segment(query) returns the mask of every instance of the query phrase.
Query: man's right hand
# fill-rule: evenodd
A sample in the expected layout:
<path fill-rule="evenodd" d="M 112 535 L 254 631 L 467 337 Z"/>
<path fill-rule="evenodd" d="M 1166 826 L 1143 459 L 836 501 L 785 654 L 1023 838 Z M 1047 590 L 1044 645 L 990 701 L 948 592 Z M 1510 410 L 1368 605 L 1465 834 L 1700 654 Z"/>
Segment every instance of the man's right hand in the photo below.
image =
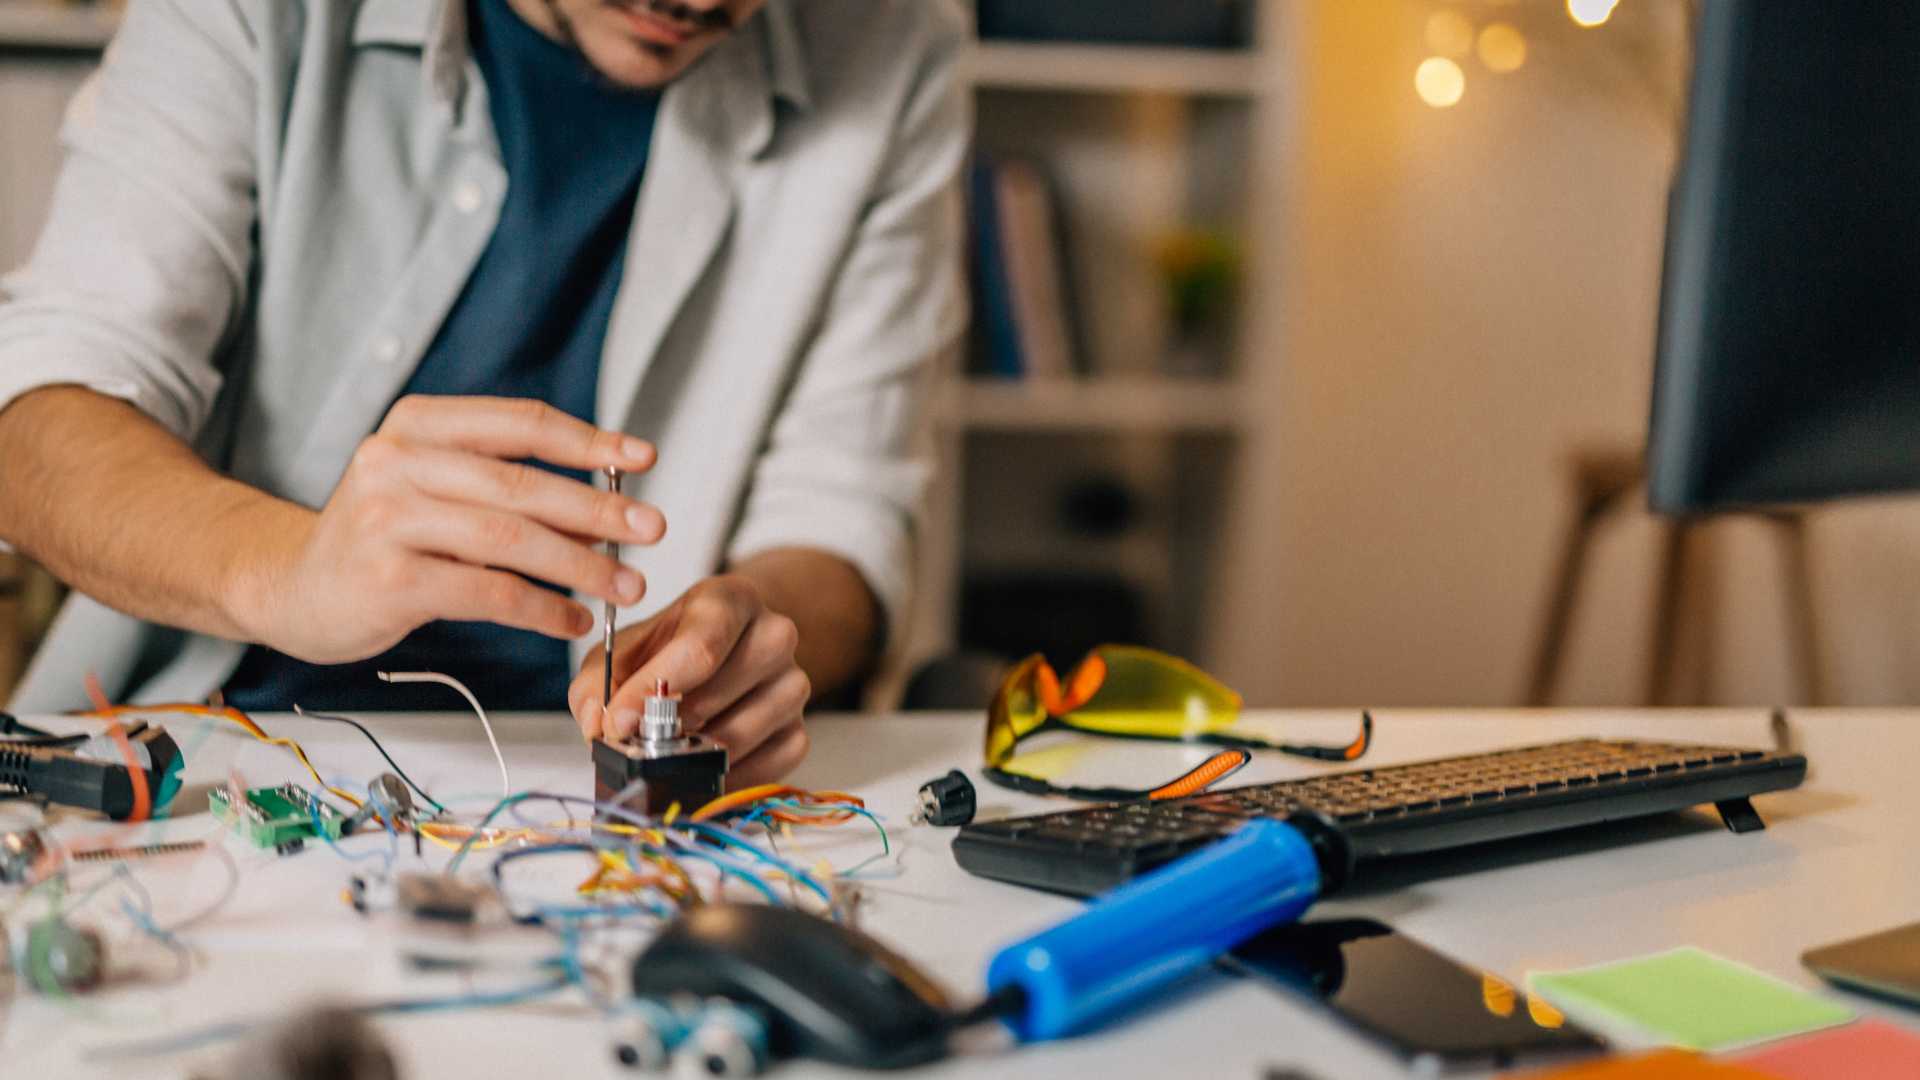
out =
<path fill-rule="evenodd" d="M 592 631 L 594 614 L 567 596 L 531 583 L 521 575 L 630 607 L 646 591 L 643 576 L 595 549 L 596 541 L 653 545 L 665 534 L 665 520 L 657 508 L 524 463 L 531 458 L 570 469 L 645 472 L 655 461 L 654 447 L 638 438 L 601 430 L 539 402 L 522 399 L 405 397 L 392 408 L 379 431 L 361 444 L 336 491 L 318 515 L 306 512 L 299 527 L 277 530 L 264 563 L 235 575 L 234 618 L 252 639 L 311 663 L 344 663 L 380 654 L 417 627 L 434 620 L 487 621 L 571 640 Z"/>

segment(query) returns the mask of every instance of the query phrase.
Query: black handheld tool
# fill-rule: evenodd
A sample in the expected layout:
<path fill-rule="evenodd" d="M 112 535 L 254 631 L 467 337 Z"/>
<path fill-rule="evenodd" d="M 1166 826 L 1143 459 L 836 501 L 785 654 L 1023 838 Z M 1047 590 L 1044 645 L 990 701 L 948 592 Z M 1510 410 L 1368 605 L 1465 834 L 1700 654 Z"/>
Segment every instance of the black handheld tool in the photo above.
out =
<path fill-rule="evenodd" d="M 61 739 L 50 742 L 32 738 L 23 740 L 0 740 L 0 794 L 39 796 L 57 804 L 100 812 L 117 821 L 132 815 L 135 805 L 133 778 L 127 764 L 83 756 Z M 129 743 L 145 755 L 149 766 L 145 770 L 151 808 L 165 807 L 177 787 L 182 758 L 177 746 L 163 728 L 141 724 L 128 731 Z"/>

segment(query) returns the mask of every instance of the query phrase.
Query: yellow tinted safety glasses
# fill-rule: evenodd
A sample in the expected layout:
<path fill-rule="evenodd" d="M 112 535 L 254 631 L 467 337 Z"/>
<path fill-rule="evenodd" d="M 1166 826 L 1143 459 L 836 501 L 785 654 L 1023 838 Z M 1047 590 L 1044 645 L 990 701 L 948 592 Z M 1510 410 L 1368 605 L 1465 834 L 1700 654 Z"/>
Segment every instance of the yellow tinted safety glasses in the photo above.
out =
<path fill-rule="evenodd" d="M 1063 682 L 1042 655 L 1029 656 L 1007 675 L 990 705 L 985 744 L 985 775 L 996 783 L 1016 790 L 1098 801 L 1182 797 L 1205 789 L 1248 763 L 1252 750 L 1270 750 L 1323 761 L 1352 761 L 1363 756 L 1371 743 L 1372 717 L 1363 712 L 1361 733 L 1344 747 L 1286 743 L 1228 731 L 1242 711 L 1241 696 L 1200 669 L 1176 657 L 1140 646 L 1102 645 L 1090 652 Z M 1061 729 L 1125 738 L 1186 742 L 1226 748 L 1202 765 L 1160 787 L 1149 789 L 1061 786 L 1021 769 L 1013 754 L 1017 743 L 1040 732 Z"/>

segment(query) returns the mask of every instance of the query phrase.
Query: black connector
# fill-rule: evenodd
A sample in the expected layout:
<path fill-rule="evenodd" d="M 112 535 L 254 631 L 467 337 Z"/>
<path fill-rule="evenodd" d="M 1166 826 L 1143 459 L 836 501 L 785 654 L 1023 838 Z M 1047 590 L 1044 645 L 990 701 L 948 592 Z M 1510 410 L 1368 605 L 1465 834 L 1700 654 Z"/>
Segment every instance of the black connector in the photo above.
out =
<path fill-rule="evenodd" d="M 134 786 L 126 763 L 104 762 L 78 756 L 65 746 L 0 741 L 0 792 L 41 796 L 53 803 L 99 812 L 115 820 L 125 820 L 134 810 Z M 152 767 L 146 769 L 150 802 L 157 808 L 161 783 L 180 763 L 179 748 L 162 728 L 143 725 L 130 735 L 130 742 L 145 749 Z"/>
<path fill-rule="evenodd" d="M 960 770 L 954 769 L 944 776 L 923 784 L 918 790 L 918 801 L 914 819 L 936 826 L 961 826 L 971 823 L 976 813 L 977 794 L 973 785 Z"/>

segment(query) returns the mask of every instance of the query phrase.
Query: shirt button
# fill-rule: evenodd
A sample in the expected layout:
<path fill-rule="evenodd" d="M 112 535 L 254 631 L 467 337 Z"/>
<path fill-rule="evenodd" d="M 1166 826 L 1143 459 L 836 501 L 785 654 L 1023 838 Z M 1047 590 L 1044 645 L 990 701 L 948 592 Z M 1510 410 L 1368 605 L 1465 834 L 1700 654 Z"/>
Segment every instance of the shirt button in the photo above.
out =
<path fill-rule="evenodd" d="M 372 351 L 375 359 L 384 364 L 391 364 L 397 362 L 401 354 L 401 343 L 397 338 L 390 336 L 383 336 L 374 342 Z"/>
<path fill-rule="evenodd" d="M 454 207 L 460 212 L 470 214 L 478 211 L 485 203 L 485 193 L 478 183 L 471 181 L 463 181 L 455 187 L 452 197 Z"/>

